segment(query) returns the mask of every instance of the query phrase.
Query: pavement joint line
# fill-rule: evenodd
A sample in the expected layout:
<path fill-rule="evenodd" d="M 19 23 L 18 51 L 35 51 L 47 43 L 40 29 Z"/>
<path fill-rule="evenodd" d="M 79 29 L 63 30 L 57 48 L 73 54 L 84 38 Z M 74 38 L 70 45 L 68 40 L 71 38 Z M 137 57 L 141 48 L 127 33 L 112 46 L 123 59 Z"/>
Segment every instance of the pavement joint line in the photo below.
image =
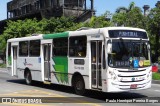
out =
<path fill-rule="evenodd" d="M 32 95 L 28 94 L 30 95 L 24 94 L 5 94 L 7 97 L 7 95 L 12 96 L 16 96 L 29 97 L 56 97 L 54 96 L 42 95 Z"/>
<path fill-rule="evenodd" d="M 93 106 L 100 106 L 102 105 L 91 103 L 75 103 L 78 104 L 87 104 Z"/>
<path fill-rule="evenodd" d="M 32 95 L 29 95 L 19 94 L 7 94 L 5 95 L 17 96 L 24 96 L 22 97 L 27 96 L 27 97 L 30 96 L 32 97 Z"/>
<path fill-rule="evenodd" d="M 28 104 L 16 103 L 1 103 L 0 105 L 3 104 L 9 105 L 22 106 L 45 106 L 47 105 L 35 104 Z"/>
<path fill-rule="evenodd" d="M 155 90 L 153 91 L 160 92 L 160 90 Z"/>
<path fill-rule="evenodd" d="M 50 93 L 51 92 L 43 91 L 43 90 L 37 90 L 37 89 L 34 89 L 32 91 L 34 90 L 34 91 L 37 91 L 44 94 L 48 94 L 49 95 L 50 94 L 51 95 L 52 94 L 52 95 L 55 95 L 55 96 L 51 96 L 51 97 L 55 97 L 56 96 L 56 97 L 67 97 L 67 96 L 63 96 L 64 95 L 56 94 L 56 93 Z M 10 93 L 10 94 L 4 94 L 4 95 L 21 96 L 25 97 L 25 96 L 35 97 L 35 95 L 26 95 L 26 94 L 20 94 L 24 92 L 27 92 L 24 90 L 24 91 L 16 92 L 16 93 L 14 92 L 14 93 Z M 77 101 L 77 102 L 82 102 L 82 103 L 75 103 L 75 104 L 87 104 L 87 105 L 94 105 L 94 106 L 99 106 L 98 104 L 90 103 L 86 101 L 83 101 L 83 100 L 74 99 L 75 101 Z M 36 97 L 39 97 L 40 95 L 37 95 Z M 31 90 L 27 90 L 27 91 L 31 91 Z M 45 95 L 46 97 L 47 95 Z M 72 98 L 73 101 L 73 98 Z M 32 93 L 33 94 L 33 93 Z M 44 96 L 44 95 L 43 95 Z M 84 102 L 84 103 L 83 102 Z M 27 105 L 28 106 L 28 105 Z"/>
<path fill-rule="evenodd" d="M 83 103 L 75 103 L 78 104 L 88 104 L 94 106 L 100 106 L 100 105 L 92 103 L 90 103 L 86 101 L 74 99 L 73 98 L 70 100 L 75 100 L 79 102 L 85 102 Z M 58 97 L 66 97 L 68 96 L 64 96 L 57 94 L 55 94 L 60 96 Z M 50 92 L 42 91 L 41 92 L 48 94 Z"/>
<path fill-rule="evenodd" d="M 14 96 L 12 95 L 20 96 L 35 96 L 33 93 L 28 94 L 20 93 L 11 93 L 9 94 L 0 94 L 3 95 L 9 95 Z M 38 96 L 44 97 L 42 96 L 46 97 L 50 96 L 51 97 L 58 97 L 54 94 L 50 95 L 52 94 L 48 95 L 39 94 L 35 97 L 40 97 Z"/>
<path fill-rule="evenodd" d="M 68 97 L 66 96 L 60 95 L 55 93 L 45 92 L 47 91 L 37 90 L 41 92 L 41 93 L 48 94 L 52 94 L 59 97 Z"/>

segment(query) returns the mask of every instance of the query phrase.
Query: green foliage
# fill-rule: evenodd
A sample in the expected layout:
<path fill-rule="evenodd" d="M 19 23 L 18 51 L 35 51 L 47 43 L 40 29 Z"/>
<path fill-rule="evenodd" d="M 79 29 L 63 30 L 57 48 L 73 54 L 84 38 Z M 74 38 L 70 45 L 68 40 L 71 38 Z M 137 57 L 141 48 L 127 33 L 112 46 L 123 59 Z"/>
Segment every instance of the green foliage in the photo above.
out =
<path fill-rule="evenodd" d="M 106 27 L 111 25 L 111 22 L 107 20 L 106 21 L 105 15 L 104 15 L 97 17 L 93 16 L 90 21 L 90 22 L 85 23 L 84 25 L 85 27 L 98 28 Z"/>
<path fill-rule="evenodd" d="M 160 63 L 160 55 L 158 58 L 158 63 Z"/>
<path fill-rule="evenodd" d="M 60 17 L 60 18 L 43 19 L 40 21 L 39 21 L 35 19 L 29 19 L 13 21 L 8 21 L 7 23 L 7 27 L 6 27 L 4 32 L 3 33 L 0 37 L 0 49 L 5 52 L 6 47 L 6 43 L 8 39 L 12 38 L 16 38 L 28 36 L 31 36 L 31 34 L 36 34 L 45 33 L 43 34 L 50 33 L 55 33 L 78 29 L 84 25 L 81 23 L 77 23 L 73 22 L 73 18 Z"/>
<path fill-rule="evenodd" d="M 126 17 L 127 14 L 125 13 L 117 13 L 113 15 L 112 22 L 116 24 L 116 26 L 121 26 L 125 25 Z"/>
<path fill-rule="evenodd" d="M 6 41 L 11 38 L 23 37 L 28 36 L 34 33 L 40 33 L 41 30 L 39 26 L 38 28 L 38 21 L 35 19 L 25 19 L 25 20 L 9 21 L 7 23 L 7 27 L 6 27 L 4 32 L 0 37 L 0 48 L 1 50 L 5 50 L 6 46 Z"/>
<path fill-rule="evenodd" d="M 6 68 L 6 64 L 0 64 L 0 68 Z"/>
<path fill-rule="evenodd" d="M 153 61 L 158 61 L 158 57 L 160 56 L 159 53 L 160 55 L 160 49 L 159 44 L 160 46 L 160 39 L 159 41 L 160 37 L 160 8 L 153 8 L 150 12 L 147 18 L 148 19 L 147 22 L 147 28 L 148 32 L 152 35 L 149 37 L 153 38 L 151 40 L 152 49 L 154 50 L 153 52 L 155 53 L 151 56 L 153 57 Z"/>
<path fill-rule="evenodd" d="M 160 80 L 160 73 L 152 73 L 152 79 L 155 80 Z"/>
<path fill-rule="evenodd" d="M 124 19 L 126 19 L 125 24 L 126 26 L 133 27 L 144 28 L 144 24 L 145 18 L 142 14 L 140 9 L 138 8 L 134 8 L 126 14 L 126 18 Z"/>
<path fill-rule="evenodd" d="M 42 33 L 49 33 L 62 32 L 70 30 L 74 30 L 73 25 L 76 29 L 78 25 L 78 24 L 73 22 L 73 19 L 71 18 L 67 18 L 65 17 L 55 18 L 54 17 L 50 19 L 49 20 L 45 19 L 42 20 L 38 23 L 40 28 L 42 29 Z"/>
<path fill-rule="evenodd" d="M 143 16 L 140 8 L 135 6 L 135 4 L 133 1 L 129 6 L 129 7 L 128 9 L 124 7 L 121 7 L 117 9 L 115 15 L 114 13 L 112 22 L 116 24 L 118 26 L 123 26 L 134 27 L 145 28 L 145 24 L 143 24 L 147 21 L 146 20 L 145 16 Z"/>

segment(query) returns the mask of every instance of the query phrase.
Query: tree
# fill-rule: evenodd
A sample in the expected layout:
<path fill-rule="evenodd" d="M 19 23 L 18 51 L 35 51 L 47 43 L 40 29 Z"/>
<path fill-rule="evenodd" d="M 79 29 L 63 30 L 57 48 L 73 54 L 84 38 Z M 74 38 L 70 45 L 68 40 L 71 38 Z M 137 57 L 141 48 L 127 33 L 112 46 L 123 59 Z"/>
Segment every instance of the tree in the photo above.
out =
<path fill-rule="evenodd" d="M 116 9 L 116 13 L 126 13 L 131 11 L 133 9 L 138 7 L 135 7 L 135 3 L 133 2 L 132 2 L 130 3 L 128 8 L 124 7 L 120 7 Z"/>
<path fill-rule="evenodd" d="M 7 27 L 6 27 L 4 32 L 3 33 L 0 37 L 0 48 L 1 50 L 5 50 L 6 46 L 6 41 L 11 38 L 23 37 L 28 36 L 34 33 L 40 33 L 41 31 L 41 30 L 38 26 L 38 21 L 35 19 L 24 19 L 26 20 L 21 21 L 23 20 L 12 21 L 8 21 L 7 23 Z"/>
<path fill-rule="evenodd" d="M 113 15 L 112 20 L 112 21 L 115 25 L 116 26 L 124 26 L 125 25 L 126 17 L 127 14 L 125 13 L 117 13 Z"/>
<path fill-rule="evenodd" d="M 151 35 L 152 36 L 156 36 L 154 38 L 155 44 L 152 45 L 155 45 L 153 49 L 155 50 L 155 52 L 154 56 L 153 56 L 155 60 L 153 61 L 158 61 L 158 58 L 160 55 L 159 56 L 160 51 L 160 47 L 159 46 L 160 42 L 159 44 L 160 40 L 159 41 L 160 37 L 160 8 L 153 8 L 150 12 L 148 16 L 147 26 L 148 30 L 148 31 Z"/>
<path fill-rule="evenodd" d="M 105 15 L 103 15 L 96 17 L 97 16 L 93 16 L 90 21 L 84 24 L 85 27 L 98 28 L 106 27 L 111 25 L 111 22 L 108 20 L 107 20 Z"/>
<path fill-rule="evenodd" d="M 144 25 L 145 21 L 145 18 L 146 20 L 145 16 L 144 16 L 139 8 L 134 8 L 126 14 L 125 26 L 133 27 L 144 28 L 145 30 L 145 23 Z"/>
<path fill-rule="evenodd" d="M 77 23 L 73 22 L 73 18 L 72 17 L 66 18 L 68 17 L 64 17 L 56 18 L 52 17 L 52 18 L 48 20 L 49 19 L 42 19 L 38 24 L 38 26 L 43 30 L 40 32 L 45 33 L 55 33 L 62 32 L 66 31 L 79 29 L 79 26 L 80 28 L 82 24 L 81 23 Z"/>
<path fill-rule="evenodd" d="M 131 2 L 128 8 L 124 7 L 120 7 L 116 9 L 116 13 L 113 15 L 112 22 L 118 26 L 122 26 L 137 27 L 144 28 L 144 18 L 146 18 L 142 15 L 142 11 L 139 7 L 135 6 L 135 3 L 133 2 Z"/>
<path fill-rule="evenodd" d="M 29 19 L 13 21 L 8 21 L 7 23 L 7 27 L 6 27 L 4 32 L 3 33 L 0 37 L 0 48 L 1 50 L 5 50 L 6 46 L 6 41 L 11 38 L 16 38 L 20 37 L 31 36 L 33 34 L 37 34 L 44 33 L 42 34 L 51 33 L 55 33 L 78 29 L 84 25 L 81 23 L 75 23 L 73 22 L 73 18 L 60 17 L 60 18 L 43 19 L 40 21 L 39 21 L 35 19 Z"/>
<path fill-rule="evenodd" d="M 125 7 L 120 7 L 116 9 L 116 13 L 127 13 L 128 9 Z"/>

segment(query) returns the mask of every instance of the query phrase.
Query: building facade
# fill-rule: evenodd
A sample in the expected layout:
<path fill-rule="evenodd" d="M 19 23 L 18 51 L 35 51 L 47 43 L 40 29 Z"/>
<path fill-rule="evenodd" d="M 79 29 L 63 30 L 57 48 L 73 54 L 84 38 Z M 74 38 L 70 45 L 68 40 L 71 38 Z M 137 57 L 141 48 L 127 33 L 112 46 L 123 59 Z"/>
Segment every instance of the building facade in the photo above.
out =
<path fill-rule="evenodd" d="M 14 21 L 19 20 L 23 20 L 27 18 L 30 19 L 36 18 L 36 19 L 40 20 L 44 18 L 46 18 L 48 19 L 52 17 L 62 17 L 60 16 L 71 17 L 69 16 L 75 17 L 74 20 L 76 22 L 83 22 L 91 18 L 91 16 L 93 16 L 95 12 L 93 7 L 94 1 L 95 0 L 13 0 L 7 3 L 7 19 L 0 21 L 0 34 L 2 34 L 6 25 L 7 20 L 12 20 Z M 91 8 L 87 8 L 88 5 Z"/>
<path fill-rule="evenodd" d="M 93 0 L 90 0 L 91 6 L 90 10 L 89 8 L 88 10 L 87 7 L 86 0 L 13 0 L 7 3 L 7 19 L 17 19 L 30 18 L 34 18 L 34 17 L 38 19 L 54 17 L 67 16 L 65 17 L 72 16 L 78 18 L 80 17 L 85 19 L 88 14 L 90 18 L 92 16 L 94 11 L 93 10 Z M 83 14 L 83 18 L 82 16 Z"/>

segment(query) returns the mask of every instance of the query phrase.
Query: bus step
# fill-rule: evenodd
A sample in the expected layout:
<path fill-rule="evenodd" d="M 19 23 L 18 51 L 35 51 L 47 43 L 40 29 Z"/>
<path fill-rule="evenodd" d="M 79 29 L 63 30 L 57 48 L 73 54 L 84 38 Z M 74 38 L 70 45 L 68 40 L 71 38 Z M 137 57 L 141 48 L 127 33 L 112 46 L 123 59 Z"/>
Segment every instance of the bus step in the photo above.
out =
<path fill-rule="evenodd" d="M 52 83 L 48 81 L 45 81 L 42 83 L 50 85 Z"/>

